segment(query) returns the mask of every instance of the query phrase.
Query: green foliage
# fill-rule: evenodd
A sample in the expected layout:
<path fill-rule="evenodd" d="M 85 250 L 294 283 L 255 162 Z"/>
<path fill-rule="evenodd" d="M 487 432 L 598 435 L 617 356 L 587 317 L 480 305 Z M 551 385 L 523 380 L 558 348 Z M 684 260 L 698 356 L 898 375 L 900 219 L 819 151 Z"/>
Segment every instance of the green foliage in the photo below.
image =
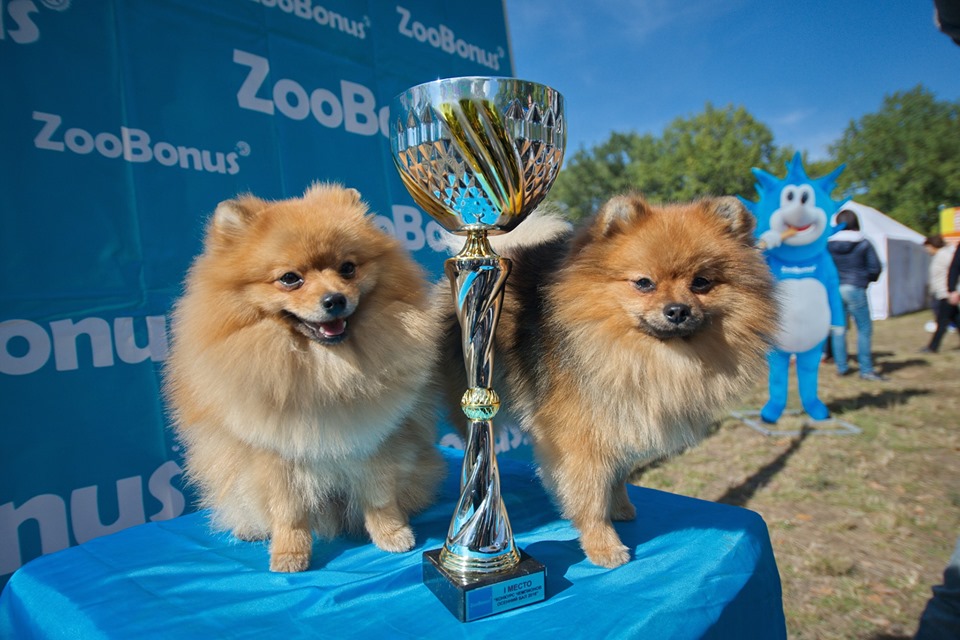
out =
<path fill-rule="evenodd" d="M 740 195 L 750 198 L 755 196 L 754 181 L 750 168 L 755 167 L 781 172 L 785 162 L 792 155 L 791 151 L 780 151 L 773 145 L 773 134 L 766 126 L 756 120 L 742 107 L 718 109 L 707 103 L 704 113 L 688 119 L 678 118 L 663 132 L 662 151 L 658 168 L 674 178 L 668 189 L 659 196 L 666 200 L 687 200 L 706 195 Z"/>
<path fill-rule="evenodd" d="M 613 194 L 637 190 L 653 201 L 681 201 L 709 195 L 735 194 L 756 201 L 752 171 L 753 166 L 780 176 L 795 150 L 774 145 L 772 131 L 742 107 L 717 108 L 708 102 L 701 114 L 675 120 L 659 135 L 613 132 L 608 140 L 590 149 L 580 149 L 569 157 L 548 198 L 575 220 L 591 214 Z M 830 148 L 831 158 L 816 162 L 804 161 L 809 176 L 824 176 L 842 162 L 848 166 L 838 179 L 839 197 L 851 196 L 924 233 L 936 230 L 939 205 L 960 206 L 960 103 L 938 102 L 930 92 L 920 87 L 887 97 L 879 111 L 850 124 L 842 138 Z"/>
<path fill-rule="evenodd" d="M 838 180 L 839 188 L 859 202 L 869 205 L 914 228 L 924 232 L 936 231 L 939 217 L 938 210 L 941 205 L 951 206 L 960 205 L 960 103 L 940 102 L 928 91 L 919 86 L 909 91 L 896 93 L 886 98 L 878 112 L 866 115 L 849 125 L 840 140 L 830 147 L 830 153 L 840 162 L 846 163 L 847 168 Z"/>
<path fill-rule="evenodd" d="M 631 190 L 640 192 L 653 201 L 680 201 L 710 195 L 738 194 L 749 198 L 755 196 L 751 166 L 780 172 L 793 150 L 775 148 L 771 131 L 741 107 L 715 108 L 708 102 L 703 113 L 689 118 L 678 118 L 669 125 L 661 137 L 631 133 L 613 133 L 609 140 L 588 151 L 581 149 L 569 158 L 549 197 L 575 219 L 588 215 L 613 194 Z"/>
<path fill-rule="evenodd" d="M 612 195 L 638 189 L 630 166 L 645 165 L 657 158 L 657 141 L 650 135 L 643 136 L 633 133 L 620 133 L 614 132 L 607 141 L 588 150 L 581 149 L 568 158 L 549 195 L 549 200 L 557 204 L 574 220 L 590 214 Z"/>

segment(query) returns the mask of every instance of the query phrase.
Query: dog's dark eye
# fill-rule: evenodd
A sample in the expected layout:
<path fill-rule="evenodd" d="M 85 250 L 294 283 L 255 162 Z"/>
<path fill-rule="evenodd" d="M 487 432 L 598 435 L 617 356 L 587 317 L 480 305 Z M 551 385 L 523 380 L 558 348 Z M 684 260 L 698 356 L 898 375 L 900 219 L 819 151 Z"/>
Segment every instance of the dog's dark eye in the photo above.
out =
<path fill-rule="evenodd" d="M 299 288 L 304 282 L 303 278 L 298 274 L 294 272 L 286 272 L 277 280 L 285 289 L 292 290 Z"/>
<path fill-rule="evenodd" d="M 346 279 L 351 279 L 356 275 L 357 267 L 355 263 L 347 261 L 341 264 L 338 271 L 341 276 Z"/>
<path fill-rule="evenodd" d="M 642 292 L 651 292 L 656 289 L 656 285 L 651 279 L 647 278 L 640 278 L 634 282 L 635 287 Z"/>
<path fill-rule="evenodd" d="M 701 276 L 697 276 L 692 281 L 690 287 L 691 291 L 698 294 L 707 293 L 713 288 L 714 284 L 710 279 Z"/>

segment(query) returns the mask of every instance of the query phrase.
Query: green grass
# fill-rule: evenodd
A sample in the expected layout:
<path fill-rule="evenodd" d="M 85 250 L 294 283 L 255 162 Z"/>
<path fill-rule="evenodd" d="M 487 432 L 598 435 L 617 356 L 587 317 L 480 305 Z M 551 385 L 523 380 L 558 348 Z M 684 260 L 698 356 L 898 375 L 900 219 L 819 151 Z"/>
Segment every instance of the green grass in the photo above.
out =
<path fill-rule="evenodd" d="M 926 312 L 875 322 L 873 350 L 877 364 L 889 382 L 865 382 L 857 376 L 836 377 L 832 364 L 821 365 L 820 394 L 835 416 L 863 429 L 859 436 L 809 435 L 803 438 L 764 436 L 729 416 L 702 445 L 644 472 L 639 484 L 709 500 L 734 495 L 766 520 L 781 575 L 789 637 L 797 639 L 911 638 L 933 585 L 942 582 L 942 573 L 960 529 L 960 351 L 956 334 L 947 335 L 939 354 L 916 353 L 930 338 L 922 329 L 929 316 Z M 766 381 L 761 379 L 740 407 L 758 409 L 766 401 Z M 800 409 L 794 379 L 788 409 Z M 800 421 L 783 419 L 781 429 Z"/>

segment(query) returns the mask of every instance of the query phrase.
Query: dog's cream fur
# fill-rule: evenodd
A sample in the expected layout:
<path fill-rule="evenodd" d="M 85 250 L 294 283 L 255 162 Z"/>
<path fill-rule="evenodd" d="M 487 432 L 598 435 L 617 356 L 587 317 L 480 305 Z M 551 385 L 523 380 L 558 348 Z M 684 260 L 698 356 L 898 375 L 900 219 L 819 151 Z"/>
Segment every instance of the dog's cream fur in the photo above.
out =
<path fill-rule="evenodd" d="M 309 567 L 314 532 L 326 537 L 365 528 L 375 544 L 386 551 L 406 551 L 415 544 L 407 517 L 430 501 L 444 470 L 435 447 L 434 413 L 427 399 L 436 352 L 437 323 L 427 304 L 423 274 L 395 239 L 376 228 L 356 192 L 333 185 L 315 185 L 300 198 L 269 203 L 249 195 L 220 204 L 208 227 L 205 248 L 189 272 L 185 294 L 174 307 L 172 352 L 166 366 L 166 392 L 185 451 L 188 478 L 198 486 L 203 506 L 211 508 L 216 523 L 244 539 L 270 539 L 270 568 L 275 571 L 300 571 Z M 327 343 L 323 332 L 340 332 L 339 319 L 328 315 L 321 300 L 332 291 L 344 295 L 346 324 L 340 343 Z M 289 272 L 303 277 L 295 289 L 283 283 Z"/>

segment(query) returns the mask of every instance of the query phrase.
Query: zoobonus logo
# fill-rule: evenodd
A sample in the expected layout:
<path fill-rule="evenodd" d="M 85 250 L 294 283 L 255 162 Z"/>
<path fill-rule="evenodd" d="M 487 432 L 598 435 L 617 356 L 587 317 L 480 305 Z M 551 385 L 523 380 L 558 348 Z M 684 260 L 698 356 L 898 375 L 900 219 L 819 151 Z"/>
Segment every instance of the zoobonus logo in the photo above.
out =
<path fill-rule="evenodd" d="M 146 361 L 159 362 L 165 360 L 168 352 L 167 325 L 165 316 L 146 316 L 142 321 L 146 325 L 146 344 L 141 347 L 137 335 L 132 317 L 120 317 L 113 319 L 112 326 L 105 318 L 89 317 L 78 320 L 67 319 L 49 322 L 49 330 L 34 322 L 23 319 L 13 319 L 0 322 L 0 373 L 14 376 L 31 374 L 40 370 L 53 358 L 57 371 L 70 371 L 89 366 L 97 368 L 114 366 L 117 359 L 126 364 L 135 364 Z M 79 357 L 79 353 L 89 353 L 89 359 Z"/>
<path fill-rule="evenodd" d="M 259 112 L 273 116 L 276 112 L 292 120 L 304 120 L 311 116 L 324 127 L 334 129 L 342 127 L 349 133 L 370 136 L 380 133 L 387 136 L 388 107 L 377 108 L 375 95 L 369 88 L 357 83 L 341 79 L 339 95 L 328 89 L 320 87 L 309 91 L 295 79 L 281 78 L 271 83 L 268 79 L 271 70 L 269 59 L 236 48 L 233 53 L 233 62 L 248 68 L 247 75 L 237 92 L 237 101 L 240 108 Z"/>
<path fill-rule="evenodd" d="M 252 0 L 256 3 L 266 8 L 277 9 L 295 17 L 313 22 L 320 26 L 336 30 L 361 40 L 366 38 L 366 30 L 370 25 L 370 20 L 366 15 L 361 19 L 353 19 L 328 9 L 322 5 L 316 4 L 311 0 Z"/>
<path fill-rule="evenodd" d="M 39 41 L 41 33 L 34 16 L 40 15 L 40 7 L 32 0 L 13 0 L 6 2 L 0 0 L 0 41 L 8 39 L 16 44 L 29 44 Z M 70 7 L 71 0 L 40 0 L 40 5 L 58 12 L 64 11 Z"/>
<path fill-rule="evenodd" d="M 153 141 L 149 133 L 142 129 L 120 126 L 119 133 L 109 132 L 92 133 L 83 128 L 71 127 L 62 130 L 63 118 L 59 115 L 34 110 L 32 119 L 43 124 L 34 139 L 34 146 L 38 149 L 60 152 L 70 151 L 81 156 L 95 152 L 106 158 L 122 158 L 125 162 L 136 163 L 155 162 L 164 166 L 215 173 L 234 175 L 240 171 L 238 157 L 250 155 L 250 147 L 244 142 L 238 142 L 232 152 L 215 152 L 190 146 L 175 145 L 165 141 Z"/>
<path fill-rule="evenodd" d="M 503 47 L 498 47 L 496 52 L 491 52 L 457 37 L 454 31 L 443 23 L 436 26 L 428 26 L 413 18 L 410 10 L 398 5 L 396 9 L 400 16 L 398 32 L 402 35 L 441 50 L 451 55 L 476 62 L 495 71 L 499 70 L 501 61 L 505 54 Z"/>
<path fill-rule="evenodd" d="M 18 569 L 24 561 L 21 539 L 38 542 L 42 555 L 68 548 L 71 543 L 71 534 L 77 544 L 136 525 L 175 518 L 186 510 L 186 500 L 175 479 L 183 472 L 176 462 L 169 460 L 160 465 L 146 480 L 146 488 L 152 498 L 150 504 L 160 504 L 160 509 L 148 516 L 143 476 L 139 475 L 120 479 L 115 482 L 117 512 L 113 522 L 104 523 L 99 496 L 110 488 L 92 485 L 74 489 L 67 500 L 56 494 L 38 494 L 19 505 L 12 502 L 0 504 L 0 576 L 9 574 Z"/>

